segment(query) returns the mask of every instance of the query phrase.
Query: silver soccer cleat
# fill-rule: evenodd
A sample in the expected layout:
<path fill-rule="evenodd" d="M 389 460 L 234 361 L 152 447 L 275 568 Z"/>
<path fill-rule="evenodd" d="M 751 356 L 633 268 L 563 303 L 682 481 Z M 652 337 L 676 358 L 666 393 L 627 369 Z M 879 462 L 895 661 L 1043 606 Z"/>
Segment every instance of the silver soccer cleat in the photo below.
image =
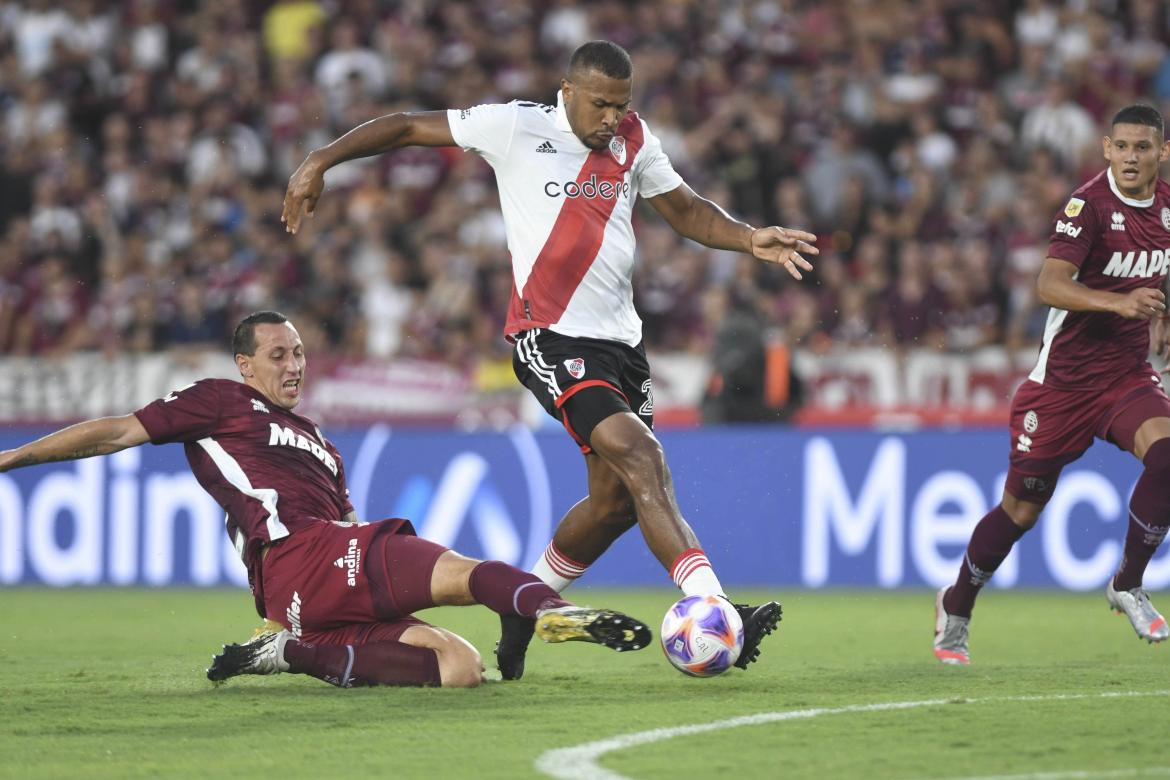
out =
<path fill-rule="evenodd" d="M 292 636 L 289 631 L 283 630 L 277 633 L 264 633 L 243 644 L 225 645 L 221 653 L 213 658 L 212 665 L 207 671 L 207 678 L 214 682 L 221 682 L 232 677 L 245 674 L 268 675 L 288 671 L 289 666 L 283 657 L 284 646 Z"/>
<path fill-rule="evenodd" d="M 942 663 L 950 665 L 969 665 L 970 661 L 968 642 L 968 634 L 970 619 L 947 614 L 943 605 L 943 599 L 948 587 L 943 587 L 936 595 L 935 613 L 936 617 L 933 651 L 936 658 Z"/>
<path fill-rule="evenodd" d="M 1140 587 L 1125 591 L 1116 591 L 1111 577 L 1107 586 L 1106 595 L 1110 608 L 1114 611 L 1126 615 L 1139 638 L 1144 639 L 1151 643 L 1165 641 L 1170 635 L 1170 629 L 1165 618 L 1154 608 L 1147 593 Z"/>

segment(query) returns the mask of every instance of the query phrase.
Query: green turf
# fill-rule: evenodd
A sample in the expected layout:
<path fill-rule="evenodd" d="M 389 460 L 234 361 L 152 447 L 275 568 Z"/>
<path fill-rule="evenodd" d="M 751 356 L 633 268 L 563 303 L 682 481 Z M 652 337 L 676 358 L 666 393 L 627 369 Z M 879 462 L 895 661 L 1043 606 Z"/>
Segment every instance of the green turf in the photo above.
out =
<path fill-rule="evenodd" d="M 737 778 L 930 778 L 1031 773 L 1165 771 L 1168 753 L 1161 742 L 1170 713 L 1170 696 L 1100 696 L 1170 689 L 1170 648 L 1139 643 L 1123 618 L 1110 615 L 1100 594 L 987 593 L 973 630 L 973 668 L 941 667 L 930 654 L 932 594 L 922 592 L 795 591 L 781 594 L 786 620 L 751 670 L 706 680 L 689 679 L 669 668 L 657 647 L 624 656 L 584 644 L 533 647 L 525 680 L 468 690 L 337 689 L 305 677 L 239 678 L 215 689 L 202 676 L 211 654 L 222 642 L 247 637 L 255 621 L 248 595 L 239 591 L 49 590 L 0 590 L 0 778 L 277 776 L 281 777 L 494 778 L 541 777 L 533 764 L 544 751 L 656 728 L 705 723 L 746 715 L 891 702 L 945 700 L 944 704 L 900 710 L 834 713 L 697 734 L 617 750 L 598 759 L 602 767 L 631 779 L 731 775 Z M 582 603 L 619 607 L 655 623 L 673 598 L 669 591 L 574 591 Z M 488 657 L 496 634 L 496 618 L 481 608 L 447 608 L 423 616 L 465 635 Z"/>

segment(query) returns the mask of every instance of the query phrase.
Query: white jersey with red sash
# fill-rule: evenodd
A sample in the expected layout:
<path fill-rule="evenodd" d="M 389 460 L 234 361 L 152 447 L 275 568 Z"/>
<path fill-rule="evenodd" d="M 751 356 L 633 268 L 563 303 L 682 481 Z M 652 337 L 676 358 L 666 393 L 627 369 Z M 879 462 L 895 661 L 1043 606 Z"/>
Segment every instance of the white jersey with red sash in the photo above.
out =
<path fill-rule="evenodd" d="M 556 107 L 520 101 L 447 111 L 453 138 L 463 148 L 480 154 L 495 170 L 513 269 L 513 292 L 504 333 L 509 337 L 532 328 L 546 328 L 566 336 L 596 338 L 636 345 L 642 340 L 640 320 L 633 305 L 632 276 L 636 245 L 631 222 L 633 205 L 638 194 L 649 199 L 677 188 L 683 182 L 644 121 L 634 112 L 627 114 L 606 149 L 593 150 L 584 145 L 570 128 L 559 92 Z"/>

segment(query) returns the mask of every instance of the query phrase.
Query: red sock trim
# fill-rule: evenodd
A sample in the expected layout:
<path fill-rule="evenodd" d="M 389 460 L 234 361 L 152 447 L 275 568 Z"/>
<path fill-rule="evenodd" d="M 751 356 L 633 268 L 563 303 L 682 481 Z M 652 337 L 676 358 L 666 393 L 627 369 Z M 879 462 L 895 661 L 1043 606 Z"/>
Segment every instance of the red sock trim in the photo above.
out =
<path fill-rule="evenodd" d="M 544 553 L 544 559 L 557 575 L 570 579 L 575 579 L 581 576 L 588 568 L 588 564 L 581 563 L 570 558 L 557 549 L 554 543 L 550 542 Z"/>
<path fill-rule="evenodd" d="M 696 548 L 691 548 L 686 550 L 677 557 L 671 566 L 670 576 L 680 588 L 683 581 L 698 569 L 704 566 L 711 568 L 709 561 L 703 550 Z"/>

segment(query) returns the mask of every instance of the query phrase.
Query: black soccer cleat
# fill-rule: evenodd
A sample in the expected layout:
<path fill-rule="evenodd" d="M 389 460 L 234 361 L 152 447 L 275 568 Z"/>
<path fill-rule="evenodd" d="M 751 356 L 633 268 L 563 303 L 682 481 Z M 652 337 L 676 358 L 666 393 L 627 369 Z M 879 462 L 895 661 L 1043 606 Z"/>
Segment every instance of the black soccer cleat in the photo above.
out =
<path fill-rule="evenodd" d="M 620 652 L 642 649 L 650 643 L 651 635 L 650 628 L 640 621 L 616 611 L 573 606 L 565 606 L 542 611 L 537 618 L 535 632 L 544 642 L 555 643 L 570 641 L 584 641 L 600 644 Z"/>
<path fill-rule="evenodd" d="M 501 634 L 496 646 L 495 652 L 498 668 L 504 680 L 518 680 L 523 676 L 526 652 L 535 630 L 535 620 L 519 615 L 500 615 Z"/>
<path fill-rule="evenodd" d="M 206 670 L 207 678 L 213 682 L 222 682 L 232 677 L 245 674 L 268 675 L 288 671 L 288 666 L 283 657 L 284 646 L 291 636 L 287 630 L 276 633 L 267 633 L 259 635 L 247 643 L 224 645 L 221 653 L 213 657 L 211 667 Z"/>
<path fill-rule="evenodd" d="M 743 604 L 733 604 L 743 623 L 744 631 L 744 641 L 739 657 L 733 666 L 746 670 L 748 665 L 758 659 L 760 652 L 759 646 L 762 639 L 776 629 L 782 617 L 782 608 L 778 602 L 771 601 L 757 607 Z"/>

